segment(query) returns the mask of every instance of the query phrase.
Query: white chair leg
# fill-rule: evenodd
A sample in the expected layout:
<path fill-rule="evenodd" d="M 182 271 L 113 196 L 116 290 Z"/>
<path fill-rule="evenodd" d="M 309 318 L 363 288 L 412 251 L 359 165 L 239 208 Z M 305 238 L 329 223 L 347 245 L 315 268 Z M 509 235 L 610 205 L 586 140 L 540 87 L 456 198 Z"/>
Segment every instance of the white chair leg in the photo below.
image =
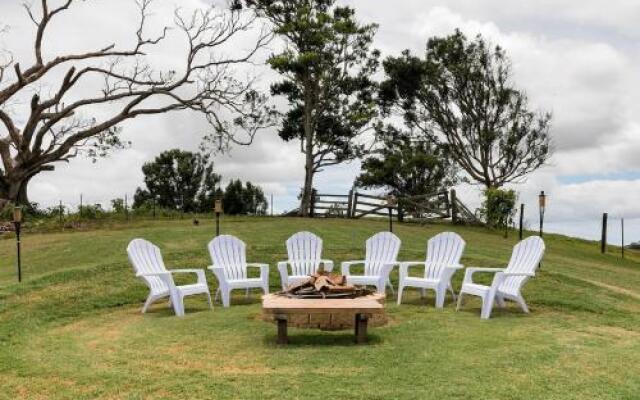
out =
<path fill-rule="evenodd" d="M 448 287 L 450 291 L 454 302 L 456 301 L 456 295 L 453 289 L 451 282 L 449 282 Z"/>
<path fill-rule="evenodd" d="M 500 296 L 501 295 L 496 295 L 496 301 L 498 305 L 500 308 L 504 308 L 506 307 L 506 303 L 505 302 L 504 297 Z"/>
<path fill-rule="evenodd" d="M 388 285 L 391 291 L 392 295 L 395 295 L 395 292 L 392 284 L 389 278 L 387 281 L 387 285 Z"/>
<path fill-rule="evenodd" d="M 226 289 L 221 290 L 221 292 L 223 307 L 228 308 L 230 305 L 230 299 L 231 289 L 224 288 Z"/>
<path fill-rule="evenodd" d="M 248 300 L 250 293 L 250 289 L 248 288 L 246 288 L 245 293 L 245 298 L 247 298 Z"/>
<path fill-rule="evenodd" d="M 399 284 L 397 298 L 397 304 L 400 305 L 401 303 L 404 287 L 402 284 Z"/>
<path fill-rule="evenodd" d="M 444 305 L 445 298 L 446 292 L 446 287 L 441 286 L 436 288 L 436 298 L 435 307 L 439 309 L 442 309 Z"/>
<path fill-rule="evenodd" d="M 210 309 L 213 310 L 213 304 L 211 296 L 209 292 L 205 292 L 205 296 L 206 295 L 209 306 Z"/>
<path fill-rule="evenodd" d="M 262 288 L 263 292 L 265 295 L 269 294 L 269 289 L 268 284 L 264 284 Z"/>
<path fill-rule="evenodd" d="M 149 294 L 143 306 L 141 313 L 145 314 L 147 310 L 154 301 L 155 300 L 154 296 L 151 295 L 153 294 Z M 169 304 L 170 304 L 171 307 L 171 301 Z"/>
<path fill-rule="evenodd" d="M 385 295 L 386 293 L 385 288 L 386 290 L 386 282 L 383 280 L 379 280 L 375 285 L 376 289 L 376 293 Z"/>
<path fill-rule="evenodd" d="M 461 290 L 458 295 L 456 310 L 457 312 L 461 308 L 463 296 L 463 292 Z"/>
<path fill-rule="evenodd" d="M 519 305 L 523 311 L 523 312 L 528 313 L 529 313 L 529 309 L 523 297 L 520 294 L 516 300 L 516 301 Z"/>
<path fill-rule="evenodd" d="M 491 293 L 489 293 L 482 297 L 482 300 L 481 319 L 489 319 L 490 315 L 492 311 L 495 295 L 492 296 Z"/>
<path fill-rule="evenodd" d="M 181 317 L 185 315 L 183 298 L 182 297 L 179 293 L 174 294 L 176 295 L 172 295 L 172 302 L 174 310 L 176 316 Z"/>

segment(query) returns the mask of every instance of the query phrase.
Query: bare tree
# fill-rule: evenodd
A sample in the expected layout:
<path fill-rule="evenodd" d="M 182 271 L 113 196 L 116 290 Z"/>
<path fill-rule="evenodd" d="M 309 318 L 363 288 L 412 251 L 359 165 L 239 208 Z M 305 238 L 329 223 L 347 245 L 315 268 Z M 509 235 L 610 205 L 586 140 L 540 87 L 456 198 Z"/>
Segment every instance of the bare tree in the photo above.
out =
<path fill-rule="evenodd" d="M 185 16 L 177 9 L 174 18 L 175 28 L 184 38 L 186 53 L 183 70 L 156 70 L 147 61 L 148 52 L 167 37 L 170 27 L 164 27 L 155 35 L 147 35 L 146 30 L 151 0 L 136 0 L 140 17 L 133 46 L 125 49 L 113 44 L 91 51 L 75 54 L 59 54 L 47 60 L 43 54 L 48 29 L 57 16 L 73 7 L 77 0 L 65 0 L 54 8 L 52 0 L 40 0 L 39 8 L 25 4 L 26 13 L 37 28 L 33 44 L 34 62 L 25 68 L 9 53 L 0 51 L 0 157 L 2 161 L 0 173 L 0 198 L 28 205 L 27 187 L 31 178 L 43 171 L 53 170 L 56 162 L 67 161 L 80 154 L 96 157 L 104 155 L 109 149 L 123 145 L 118 136 L 122 122 L 141 116 L 185 110 L 197 111 L 207 119 L 220 141 L 250 144 L 258 129 L 269 124 L 270 112 L 265 105 L 266 97 L 254 91 L 252 79 L 240 80 L 234 78 L 232 67 L 250 62 L 255 54 L 269 42 L 272 36 L 268 29 L 255 29 L 255 15 L 240 10 L 206 8 Z M 238 36 L 245 33 L 256 35 L 251 47 L 238 56 L 226 56 L 223 51 Z M 90 96 L 75 97 L 71 90 L 88 86 L 97 79 L 103 88 Z M 107 105 L 111 113 L 102 118 L 94 117 L 96 107 Z M 57 80 L 52 93 L 46 93 L 37 86 Z M 22 110 L 13 109 L 26 97 L 30 99 Z M 232 116 L 231 122 L 225 116 Z"/>

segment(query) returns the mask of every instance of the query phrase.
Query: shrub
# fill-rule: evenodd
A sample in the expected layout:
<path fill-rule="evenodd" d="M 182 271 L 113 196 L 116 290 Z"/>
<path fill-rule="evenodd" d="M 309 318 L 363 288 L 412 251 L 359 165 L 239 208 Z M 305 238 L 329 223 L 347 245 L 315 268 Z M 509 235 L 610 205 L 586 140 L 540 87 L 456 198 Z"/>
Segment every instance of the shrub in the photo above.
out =
<path fill-rule="evenodd" d="M 503 228 L 505 229 L 512 223 L 515 212 L 515 206 L 517 199 L 517 193 L 513 190 L 506 190 L 491 188 L 484 191 L 485 199 L 480 210 L 481 215 L 487 225 L 492 228 Z"/>

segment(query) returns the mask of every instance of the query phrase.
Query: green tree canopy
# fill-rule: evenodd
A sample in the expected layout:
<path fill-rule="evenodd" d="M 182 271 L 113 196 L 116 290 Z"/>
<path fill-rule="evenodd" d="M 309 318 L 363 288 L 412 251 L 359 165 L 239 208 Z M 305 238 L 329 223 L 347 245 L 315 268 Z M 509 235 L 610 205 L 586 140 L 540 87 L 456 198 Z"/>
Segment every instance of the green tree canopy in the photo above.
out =
<path fill-rule="evenodd" d="M 427 42 L 426 54 L 423 59 L 413 55 L 407 50 L 399 57 L 388 57 L 383 64 L 387 79 L 381 84 L 380 96 L 384 111 L 390 113 L 398 112 L 410 128 L 420 132 L 427 138 L 438 137 L 442 139 L 448 153 L 467 174 L 470 179 L 482 184 L 487 188 L 498 188 L 509 182 L 517 181 L 544 164 L 550 155 L 550 139 L 548 134 L 551 118 L 550 113 L 537 113 L 529 110 L 527 96 L 515 87 L 512 81 L 510 62 L 504 50 L 498 46 L 492 47 L 479 35 L 473 40 L 468 40 L 459 30 L 452 35 L 442 38 L 434 37 Z"/>
<path fill-rule="evenodd" d="M 241 181 L 238 179 L 229 182 L 224 192 L 223 205 L 225 214 L 236 215 L 262 215 L 266 214 L 268 204 L 265 196 L 261 188 L 247 181 L 244 187 Z"/>
<path fill-rule="evenodd" d="M 177 149 L 172 149 L 162 153 L 152 162 L 145 163 L 142 168 L 146 189 L 138 188 L 134 197 L 134 209 L 151 200 L 155 196 L 158 206 L 166 209 L 183 210 L 187 212 L 199 212 L 211 210 L 216 192 L 216 187 L 220 181 L 221 177 L 213 172 L 213 164 L 207 156 Z"/>
<path fill-rule="evenodd" d="M 446 190 L 456 181 L 456 169 L 450 159 L 445 156 L 441 145 L 435 141 L 422 138 L 416 138 L 407 132 L 401 131 L 393 127 L 388 127 L 380 133 L 380 146 L 372 152 L 370 156 L 362 162 L 362 172 L 356 180 L 356 185 L 367 188 L 383 188 L 395 196 L 410 196 L 430 194 Z"/>
<path fill-rule="evenodd" d="M 299 140 L 301 152 L 305 155 L 305 176 L 300 211 L 303 216 L 308 215 L 314 176 L 325 167 L 355 158 L 362 149 L 362 143 L 357 140 L 377 114 L 377 106 L 374 98 L 377 91 L 376 84 L 371 78 L 378 66 L 379 51 L 370 49 L 376 29 L 374 24 L 363 25 L 356 22 L 354 9 L 335 5 L 335 0 L 245 0 L 246 4 L 273 23 L 275 33 L 287 43 L 285 49 L 269 58 L 269 64 L 284 78 L 271 86 L 272 94 L 286 97 L 290 107 L 285 114 L 279 134 L 285 141 Z"/>

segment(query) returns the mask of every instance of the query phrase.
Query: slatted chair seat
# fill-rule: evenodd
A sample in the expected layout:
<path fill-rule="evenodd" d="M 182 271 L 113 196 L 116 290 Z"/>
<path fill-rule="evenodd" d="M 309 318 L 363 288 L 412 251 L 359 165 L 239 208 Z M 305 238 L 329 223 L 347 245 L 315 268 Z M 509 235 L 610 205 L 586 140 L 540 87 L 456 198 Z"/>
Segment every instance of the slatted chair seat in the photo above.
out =
<path fill-rule="evenodd" d="M 446 291 L 449 289 L 455 301 L 455 295 L 451 283 L 451 279 L 456 271 L 463 268 L 460 262 L 465 246 L 465 242 L 458 234 L 451 232 L 443 232 L 430 239 L 427 243 L 427 252 L 425 261 L 418 261 L 404 262 L 400 263 L 398 298 L 398 304 L 401 304 L 403 290 L 407 287 L 413 287 L 421 289 L 421 293 L 424 298 L 426 288 L 436 291 L 436 297 L 435 304 L 436 308 L 443 308 L 445 299 Z M 424 271 L 423 276 L 419 277 L 409 276 L 409 267 L 420 266 Z"/>
<path fill-rule="evenodd" d="M 333 270 L 333 262 L 330 260 L 322 259 L 322 251 L 323 243 L 321 238 L 311 232 L 303 231 L 291 236 L 286 242 L 286 247 L 289 260 L 278 262 L 278 268 L 281 278 L 282 289 L 285 290 L 290 285 L 297 283 L 306 279 L 311 275 L 317 272 L 321 264 L 325 271 L 329 272 Z"/>
<path fill-rule="evenodd" d="M 393 293 L 393 288 L 390 283 L 389 278 L 390 272 L 397 263 L 397 257 L 401 245 L 401 241 L 397 236 L 390 232 L 381 232 L 374 235 L 367 240 L 365 246 L 365 259 L 356 261 L 346 261 L 341 264 L 341 272 L 347 279 L 347 283 L 358 285 L 368 285 L 375 286 L 378 293 L 384 294 L 386 285 L 390 286 Z M 359 264 L 364 264 L 364 275 L 355 275 L 351 273 L 350 266 Z"/>
<path fill-rule="evenodd" d="M 160 249 L 152 243 L 143 239 L 138 238 L 131 241 L 127 248 L 128 257 L 136 275 L 139 278 L 149 287 L 150 292 L 142 309 L 144 314 L 152 303 L 162 298 L 170 297 L 170 304 L 173 308 L 177 316 L 184 316 L 184 297 L 189 295 L 204 294 L 207 298 L 210 308 L 213 308 L 204 269 L 180 269 L 168 270 L 165 266 Z M 172 275 L 176 273 L 192 273 L 197 275 L 197 283 L 191 284 L 176 286 Z"/>
<path fill-rule="evenodd" d="M 521 293 L 521 289 L 528 280 L 535 276 L 535 271 L 543 257 L 545 249 L 544 241 L 540 237 L 532 236 L 518 243 L 514 248 L 508 266 L 504 268 L 467 268 L 458 300 L 457 310 L 461 307 L 463 294 L 468 294 L 482 297 L 481 319 L 489 319 L 495 301 L 500 307 L 505 307 L 505 300 L 515 301 L 526 314 L 530 311 Z M 472 282 L 474 273 L 495 273 L 491 286 L 487 286 Z"/>
<path fill-rule="evenodd" d="M 230 301 L 231 291 L 235 289 L 244 289 L 261 288 L 265 295 L 269 293 L 268 284 L 268 274 L 269 276 L 268 264 L 246 262 L 246 246 L 244 242 L 236 237 L 231 235 L 220 235 L 209 242 L 208 248 L 212 262 L 212 264 L 209 268 L 217 278 L 219 285 L 216 296 L 221 295 L 224 308 L 230 306 Z M 260 278 L 248 278 L 248 267 L 260 268 Z"/>

